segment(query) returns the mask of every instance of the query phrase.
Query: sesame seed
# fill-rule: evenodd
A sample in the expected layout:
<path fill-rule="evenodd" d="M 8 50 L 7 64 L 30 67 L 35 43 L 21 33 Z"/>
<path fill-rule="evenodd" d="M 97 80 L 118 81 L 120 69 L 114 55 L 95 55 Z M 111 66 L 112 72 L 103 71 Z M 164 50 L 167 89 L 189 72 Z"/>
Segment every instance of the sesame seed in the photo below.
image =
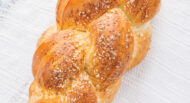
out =
<path fill-rule="evenodd" d="M 99 78 L 101 76 L 98 74 L 97 73 L 96 78 Z"/>
<path fill-rule="evenodd" d="M 100 88 L 100 85 L 98 84 L 95 86 L 98 88 Z"/>
<path fill-rule="evenodd" d="M 145 35 L 142 33 L 140 33 L 140 37 L 143 37 Z"/>

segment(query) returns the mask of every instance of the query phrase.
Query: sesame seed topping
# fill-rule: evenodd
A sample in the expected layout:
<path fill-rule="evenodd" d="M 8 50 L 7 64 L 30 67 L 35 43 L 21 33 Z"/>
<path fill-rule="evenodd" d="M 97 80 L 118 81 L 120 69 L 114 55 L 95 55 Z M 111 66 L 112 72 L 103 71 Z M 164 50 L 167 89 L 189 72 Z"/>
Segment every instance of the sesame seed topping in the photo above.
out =
<path fill-rule="evenodd" d="M 145 35 L 142 33 L 140 33 L 140 37 L 143 37 Z"/>
<path fill-rule="evenodd" d="M 99 78 L 101 76 L 98 74 L 97 73 L 96 78 Z"/>
<path fill-rule="evenodd" d="M 100 84 L 97 84 L 96 87 L 99 88 L 100 88 Z"/>

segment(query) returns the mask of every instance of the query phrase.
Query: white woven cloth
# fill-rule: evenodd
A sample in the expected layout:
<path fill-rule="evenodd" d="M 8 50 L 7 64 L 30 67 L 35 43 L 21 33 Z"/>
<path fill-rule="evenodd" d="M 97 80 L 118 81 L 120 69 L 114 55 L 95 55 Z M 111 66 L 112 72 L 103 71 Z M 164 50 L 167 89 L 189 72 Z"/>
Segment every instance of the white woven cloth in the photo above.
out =
<path fill-rule="evenodd" d="M 142 63 L 131 70 L 124 75 L 122 85 L 113 103 L 190 103 L 190 0 L 162 0 L 162 7 L 160 12 L 153 20 L 153 36 L 151 45 L 151 49 L 148 55 Z M 57 0 L 0 0 L 0 103 L 26 103 L 28 99 L 28 89 L 31 82 L 33 80 L 31 68 L 32 61 L 32 57 L 35 50 L 36 43 L 42 32 L 51 25 L 55 24 L 55 8 Z"/>

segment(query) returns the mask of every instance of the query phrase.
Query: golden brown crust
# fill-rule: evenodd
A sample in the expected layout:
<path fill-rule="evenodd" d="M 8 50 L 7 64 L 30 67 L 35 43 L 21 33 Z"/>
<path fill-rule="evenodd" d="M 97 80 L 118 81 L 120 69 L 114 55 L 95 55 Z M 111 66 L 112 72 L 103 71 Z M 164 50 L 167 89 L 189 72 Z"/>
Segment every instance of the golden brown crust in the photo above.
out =
<path fill-rule="evenodd" d="M 149 23 L 145 25 L 140 28 L 133 28 L 134 32 L 133 34 L 134 36 L 134 50 L 133 54 L 132 59 L 129 64 L 129 66 L 125 69 L 128 70 L 132 68 L 136 65 L 140 63 L 144 58 L 148 52 L 150 48 L 150 46 L 152 35 L 152 28 L 150 23 Z"/>
<path fill-rule="evenodd" d="M 97 103 L 97 100 L 96 89 L 93 85 L 92 83 L 89 79 L 88 74 L 86 72 L 82 72 L 77 79 L 73 81 L 72 85 L 69 89 L 68 87 L 67 94 L 67 99 L 68 103 Z"/>
<path fill-rule="evenodd" d="M 65 30 L 67 31 L 62 31 L 54 35 L 56 36 L 50 40 L 49 43 L 42 43 L 40 47 L 38 48 L 36 53 L 34 54 L 34 58 L 38 58 L 36 59 L 34 59 L 34 66 L 33 70 L 37 70 L 35 74 L 35 78 L 39 84 L 47 88 L 56 89 L 66 89 L 65 86 L 69 85 L 74 77 L 71 76 L 76 76 L 84 66 L 84 65 L 83 61 L 85 52 L 84 49 L 86 41 L 81 41 L 82 39 L 86 39 L 85 36 L 85 34 L 77 31 L 69 30 Z M 41 48 L 46 48 L 47 47 L 52 49 L 46 50 L 47 52 L 45 55 L 41 56 L 42 53 L 37 51 L 41 51 Z M 77 36 L 77 34 L 83 34 L 83 36 Z M 38 61 L 36 64 L 36 60 Z M 42 49 L 43 52 L 44 49 Z M 43 45 L 46 44 L 48 45 Z"/>
<path fill-rule="evenodd" d="M 85 29 L 87 25 L 97 18 L 101 16 L 102 14 L 115 7 L 115 8 L 119 8 L 123 9 L 128 17 L 132 25 L 138 25 L 138 26 L 145 23 L 153 18 L 159 10 L 160 6 L 160 0 L 59 0 L 58 4 L 57 5 L 57 17 L 56 17 L 58 28 L 59 30 L 63 30 L 69 28 L 76 28 Z"/>
<path fill-rule="evenodd" d="M 57 25 L 54 25 L 50 27 L 43 33 L 38 41 L 37 45 L 37 49 L 43 42 L 48 42 L 48 41 L 51 37 L 53 33 L 54 35 L 57 31 Z"/>
<path fill-rule="evenodd" d="M 156 14 L 159 11 L 160 7 L 160 0 L 118 0 L 120 1 L 120 5 L 122 9 L 126 12 L 127 15 L 132 24 L 132 25 L 136 25 L 139 26 L 151 20 Z"/>
<path fill-rule="evenodd" d="M 123 73 L 125 68 L 127 67 L 127 62 L 131 60 L 130 59 L 132 55 L 133 49 L 133 38 L 130 34 L 131 29 L 126 17 L 123 12 L 119 9 L 112 9 L 90 24 L 89 29 L 90 34 L 91 42 L 90 48 L 88 49 L 89 51 L 86 57 L 86 68 L 87 72 L 90 76 L 92 79 L 93 84 L 96 85 L 96 88 L 101 90 L 105 90 L 105 88 L 111 84 L 119 79 Z"/>
<path fill-rule="evenodd" d="M 57 93 L 54 91 L 49 90 L 45 88 L 43 88 L 36 82 L 34 80 L 30 87 L 29 92 L 29 103 L 66 103 L 65 100 L 65 95 L 60 93 Z"/>
<path fill-rule="evenodd" d="M 73 81 L 72 86 L 69 87 L 66 94 L 60 91 L 49 90 L 49 89 L 42 87 L 36 82 L 34 81 L 31 85 L 29 91 L 29 103 L 111 103 L 115 95 L 119 88 L 121 83 L 121 79 L 120 79 L 115 83 L 107 88 L 104 92 L 97 92 L 94 86 L 91 82 L 89 78 L 87 73 L 83 72 L 82 72 L 77 79 Z"/>
<path fill-rule="evenodd" d="M 149 21 L 153 18 L 159 9 L 160 0 L 59 0 L 57 6 L 57 17 L 56 15 L 57 24 L 51 27 L 43 33 L 37 44 L 37 49 L 34 55 L 32 67 L 34 78 L 34 80 L 30 87 L 29 103 L 111 103 L 120 86 L 122 76 L 125 71 L 130 69 L 142 61 L 148 52 L 151 40 L 151 25 Z"/>
<path fill-rule="evenodd" d="M 57 8 L 57 21 L 58 27 L 61 31 L 62 30 L 69 28 L 76 27 L 81 29 L 85 29 L 86 26 L 95 19 L 99 17 L 104 13 L 111 8 L 112 8 L 117 4 L 117 0 L 69 0 L 68 2 L 64 0 L 59 0 L 60 3 L 58 3 Z M 65 5 L 66 3 L 66 6 L 62 6 Z"/>

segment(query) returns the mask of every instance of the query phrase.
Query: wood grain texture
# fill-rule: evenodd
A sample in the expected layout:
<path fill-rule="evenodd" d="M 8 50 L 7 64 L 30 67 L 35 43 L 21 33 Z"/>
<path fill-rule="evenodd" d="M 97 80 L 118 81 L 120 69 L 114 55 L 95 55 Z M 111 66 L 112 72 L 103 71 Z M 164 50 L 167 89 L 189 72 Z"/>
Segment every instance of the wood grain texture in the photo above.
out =
<path fill-rule="evenodd" d="M 162 4 L 160 13 L 155 18 L 153 21 L 153 36 L 152 40 L 151 47 L 149 54 L 143 62 L 139 65 L 125 74 L 121 87 L 113 103 L 190 103 L 190 56 L 190 27 L 189 29 L 190 21 L 190 0 L 172 0 L 172 2 L 169 0 L 162 0 Z M 29 0 L 16 0 L 15 4 L 11 4 L 10 8 L 6 9 L 6 14 L 4 11 L 5 8 L 0 4 L 0 65 L 0 101 L 3 103 L 26 103 L 28 98 L 28 89 L 32 79 L 31 63 L 33 54 L 36 46 L 37 39 L 45 29 L 54 23 L 55 13 L 55 7 L 57 0 Z M 5 0 L 0 0 L 1 3 Z"/>

